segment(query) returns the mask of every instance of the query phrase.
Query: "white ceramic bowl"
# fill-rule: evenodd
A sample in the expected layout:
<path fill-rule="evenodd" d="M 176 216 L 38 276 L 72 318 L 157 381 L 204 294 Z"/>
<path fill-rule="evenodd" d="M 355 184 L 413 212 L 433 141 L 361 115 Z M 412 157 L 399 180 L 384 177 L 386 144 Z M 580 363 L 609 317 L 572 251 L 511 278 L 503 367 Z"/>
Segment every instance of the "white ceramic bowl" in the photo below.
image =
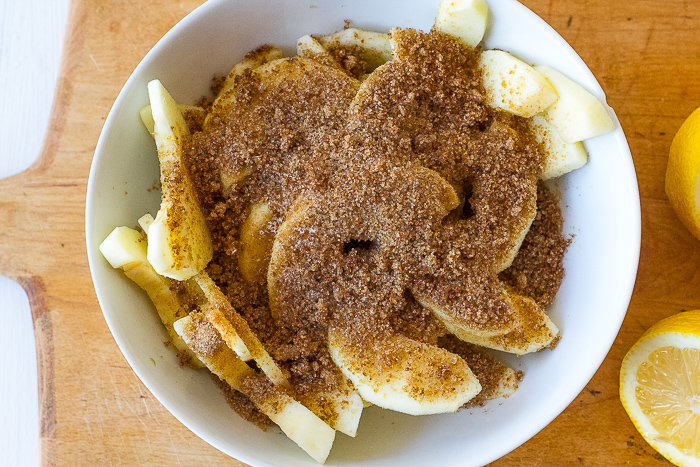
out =
<path fill-rule="evenodd" d="M 439 0 L 270 0 L 265 2 L 238 0 L 210 0 L 179 23 L 146 56 L 128 80 L 108 116 L 95 153 L 88 186 L 86 217 L 87 250 L 95 289 L 106 320 L 117 343 L 137 375 L 167 409 L 197 435 L 220 450 L 244 462 L 255 465 L 314 466 L 314 462 L 293 443 L 275 431 L 265 433 L 239 418 L 229 407 L 207 374 L 180 367 L 173 352 L 163 345 L 167 335 L 146 296 L 122 274 L 112 269 L 100 254 L 97 247 L 115 226 L 132 225 L 145 212 L 157 213 L 160 192 L 152 189 L 159 174 L 154 142 L 139 120 L 138 110 L 148 103 L 146 83 L 158 77 L 178 102 L 190 104 L 207 91 L 213 73 L 225 74 L 246 52 L 263 43 L 277 44 L 292 54 L 298 37 L 308 33 L 324 33 L 341 29 L 346 18 L 359 28 L 384 31 L 395 25 L 430 30 Z M 522 357 L 505 356 L 505 360 L 525 375 L 518 391 L 508 399 L 491 402 L 484 407 L 442 415 L 414 417 L 371 407 L 364 412 L 356 439 L 338 435 L 327 464 L 350 466 L 482 465 L 499 458 L 529 439 L 558 415 L 583 389 L 607 354 L 620 327 L 630 299 L 637 268 L 640 242 L 640 213 L 637 183 L 629 149 L 619 124 L 616 132 L 585 142 L 591 161 L 583 168 L 560 179 L 566 233 L 574 235 L 565 259 L 566 276 L 549 314 L 562 331 L 562 339 L 556 349 Z M 563 39 L 542 20 L 514 0 L 489 0 L 492 16 L 485 47 L 506 49 L 530 63 L 552 65 L 604 99 L 603 91 L 585 64 Z"/>

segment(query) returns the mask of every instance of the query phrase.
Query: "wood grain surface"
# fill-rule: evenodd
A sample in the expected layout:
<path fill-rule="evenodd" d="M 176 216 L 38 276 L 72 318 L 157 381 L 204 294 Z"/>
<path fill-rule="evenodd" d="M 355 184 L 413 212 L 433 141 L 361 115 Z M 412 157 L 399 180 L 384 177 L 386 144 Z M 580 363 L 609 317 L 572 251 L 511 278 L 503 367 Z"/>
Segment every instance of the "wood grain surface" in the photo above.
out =
<path fill-rule="evenodd" d="M 36 334 L 39 374 L 42 465 L 243 465 L 206 444 L 175 420 L 145 388 L 126 363 L 109 332 L 97 302 L 89 274 L 84 237 L 84 206 L 88 172 L 101 127 L 117 94 L 136 65 L 161 36 L 202 1 L 197 0 L 136 2 L 132 1 L 74 0 L 70 13 L 61 72 L 49 129 L 40 158 L 29 170 L 0 182 L 0 273 L 17 280 L 29 294 Z M 596 375 L 564 413 L 531 440 L 492 465 L 501 466 L 599 466 L 622 465 L 656 466 L 669 464 L 642 440 L 625 414 L 618 397 L 619 365 L 628 348 L 653 322 L 680 311 L 700 307 L 700 243 L 687 232 L 673 214 L 664 192 L 664 173 L 670 141 L 686 116 L 700 104 L 700 2 L 683 0 L 574 0 L 523 0 L 524 4 L 546 20 L 574 47 L 598 78 L 628 137 L 636 167 L 642 203 L 642 248 L 637 282 L 626 319 L 612 349 Z"/>

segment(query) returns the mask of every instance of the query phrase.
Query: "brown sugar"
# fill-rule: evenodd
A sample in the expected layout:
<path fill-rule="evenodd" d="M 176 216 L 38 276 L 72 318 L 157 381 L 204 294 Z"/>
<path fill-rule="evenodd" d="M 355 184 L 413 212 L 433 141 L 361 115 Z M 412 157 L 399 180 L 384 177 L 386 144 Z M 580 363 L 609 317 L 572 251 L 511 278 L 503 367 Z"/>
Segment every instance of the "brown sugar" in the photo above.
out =
<path fill-rule="evenodd" d="M 541 183 L 538 186 L 537 215 L 512 265 L 500 275 L 502 279 L 513 286 L 521 293 L 535 299 L 543 306 L 548 306 L 552 302 L 564 276 L 563 257 L 570 240 L 565 239 L 561 233 L 563 222 L 558 202 L 558 198 Z"/>
<path fill-rule="evenodd" d="M 425 299 L 440 305 L 481 331 L 510 326 L 512 316 L 501 292 L 506 281 L 545 304 L 550 302 L 561 280 L 561 262 L 566 242 L 561 240 L 561 217 L 548 193 L 537 187 L 542 157 L 523 119 L 486 107 L 477 62 L 479 53 L 445 34 L 393 29 L 396 59 L 379 67 L 361 85 L 358 79 L 368 70 L 359 50 L 337 47 L 330 52 L 346 71 L 297 57 L 279 60 L 238 76 L 227 102 L 214 105 L 200 131 L 194 131 L 187 159 L 214 242 L 214 257 L 207 271 L 277 361 L 289 373 L 293 391 L 302 401 L 339 385 L 340 377 L 327 348 L 328 326 L 337 326 L 355 346 L 370 348 L 375 336 L 399 334 L 430 344 L 442 343 L 476 368 L 487 398 L 489 378 L 496 378 L 501 368 L 497 361 L 472 346 L 456 346 L 438 319 L 421 304 Z M 240 232 L 253 203 L 266 202 L 273 215 L 260 231 L 276 235 L 266 282 L 247 282 L 239 271 Z M 518 236 L 528 226 L 536 205 L 540 211 L 512 268 L 499 275 L 494 265 L 518 245 Z M 402 360 L 400 347 L 377 357 L 378 363 L 390 366 Z M 238 400 L 234 404 L 247 418 L 258 416 Z M 443 372 L 446 383 L 459 377 L 446 368 Z"/>
<path fill-rule="evenodd" d="M 486 352 L 486 350 L 478 346 L 462 341 L 451 335 L 441 337 L 438 343 L 439 346 L 459 356 L 465 360 L 481 384 L 482 388 L 480 393 L 464 406 L 468 407 L 481 406 L 489 399 L 493 397 L 499 390 L 499 385 L 503 384 L 504 376 L 509 370 L 507 366 Z M 516 384 L 522 379 L 522 372 L 517 372 L 517 381 L 511 382 Z M 505 388 L 510 391 L 517 389 L 517 384 L 514 388 Z"/>
<path fill-rule="evenodd" d="M 229 405 L 235 411 L 244 419 L 251 422 L 255 425 L 264 430 L 273 425 L 273 422 L 266 415 L 259 411 L 251 400 L 240 392 L 233 389 L 226 383 L 213 374 L 212 379 L 224 394 Z"/>

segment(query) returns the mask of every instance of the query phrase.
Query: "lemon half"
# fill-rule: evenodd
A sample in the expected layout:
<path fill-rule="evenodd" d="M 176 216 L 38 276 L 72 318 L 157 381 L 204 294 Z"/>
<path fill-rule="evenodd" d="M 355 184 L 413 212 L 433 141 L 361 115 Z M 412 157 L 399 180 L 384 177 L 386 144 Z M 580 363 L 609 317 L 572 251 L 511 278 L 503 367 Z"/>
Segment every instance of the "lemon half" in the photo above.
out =
<path fill-rule="evenodd" d="M 620 378 L 620 400 L 636 428 L 648 443 L 662 455 L 678 466 L 700 466 L 700 310 L 680 313 L 660 321 L 645 332 L 629 351 L 622 362 Z"/>
<path fill-rule="evenodd" d="M 700 186 L 698 182 L 700 175 L 700 108 L 698 108 L 686 119 L 673 139 L 670 149 L 665 181 L 665 187 L 668 198 L 678 217 L 696 238 L 700 239 L 700 214 L 697 209 L 700 204 Z"/>

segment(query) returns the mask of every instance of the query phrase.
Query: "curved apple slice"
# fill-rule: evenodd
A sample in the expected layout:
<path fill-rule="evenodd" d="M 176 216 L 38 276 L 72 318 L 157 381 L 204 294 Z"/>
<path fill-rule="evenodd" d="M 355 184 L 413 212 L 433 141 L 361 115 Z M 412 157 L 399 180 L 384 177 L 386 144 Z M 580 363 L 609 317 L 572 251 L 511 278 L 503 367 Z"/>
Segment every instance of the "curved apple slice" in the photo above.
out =
<path fill-rule="evenodd" d="M 387 336 L 386 338 L 374 338 L 369 342 L 358 344 L 347 338 L 343 332 L 335 328 L 330 328 L 328 345 L 333 360 L 347 378 L 353 383 L 363 400 L 384 408 L 412 415 L 420 415 L 453 412 L 479 393 L 481 386 L 463 359 L 458 356 L 438 347 L 419 342 L 400 335 Z"/>
<path fill-rule="evenodd" d="M 241 226 L 240 231 L 240 251 L 238 259 L 239 272 L 248 283 L 264 284 L 266 279 L 272 246 L 274 239 L 274 233 L 263 231 L 272 218 L 272 212 L 266 202 L 259 202 L 252 205 L 248 216 Z"/>
<path fill-rule="evenodd" d="M 201 124 L 204 120 L 207 112 L 204 108 L 197 106 L 192 106 L 180 104 L 176 104 L 188 124 L 188 130 L 193 131 L 192 123 L 196 122 Z M 142 122 L 151 135 L 153 136 L 155 131 L 154 129 L 155 125 L 150 104 L 140 109 L 139 114 Z"/>
<path fill-rule="evenodd" d="M 347 382 L 341 371 L 337 370 L 337 380 L 341 383 L 335 391 L 315 394 L 307 399 L 302 399 L 301 402 L 334 428 L 350 436 L 355 436 L 364 405 L 362 399 L 351 383 Z M 292 240 L 297 224 L 305 219 L 307 211 L 311 204 L 310 197 L 300 196 L 290 210 L 287 218 L 280 227 L 274 239 L 268 270 L 267 283 L 271 313 L 275 319 L 279 321 L 277 283 L 276 278 L 282 265 L 286 260 L 286 250 L 283 246 Z"/>
<path fill-rule="evenodd" d="M 537 214 L 536 201 L 536 186 L 532 186 L 532 190 L 534 195 L 524 207 L 519 218 L 514 223 L 514 229 L 510 236 L 510 247 L 505 249 L 499 253 L 493 266 L 493 272 L 498 273 L 506 269 L 511 266 L 524 241 Z"/>
<path fill-rule="evenodd" d="M 335 431 L 304 406 L 275 385 L 270 385 L 266 391 L 255 392 L 250 390 L 245 381 L 259 377 L 256 372 L 237 357 L 233 351 L 219 338 L 217 342 L 216 330 L 209 328 L 210 324 L 201 313 L 194 313 L 173 323 L 177 333 L 205 364 L 210 371 L 234 389 L 244 394 L 293 441 L 319 463 L 324 463 L 331 449 L 335 436 Z M 201 348 L 199 340 L 202 335 L 208 336 L 206 349 Z"/>
<path fill-rule="evenodd" d="M 351 437 L 355 438 L 364 406 L 363 401 L 351 382 L 336 368 L 332 368 L 331 371 L 335 370 L 338 387 L 331 391 L 322 391 L 309 394 L 305 396 L 297 395 L 300 402 L 319 417 L 335 429 Z"/>
<path fill-rule="evenodd" d="M 335 68 L 342 69 L 340 64 L 320 43 L 317 39 L 310 35 L 301 36 L 297 41 L 297 55 L 304 58 L 313 60 L 325 65 Z"/>
<path fill-rule="evenodd" d="M 358 47 L 362 52 L 362 58 L 367 64 L 367 69 L 369 73 L 386 62 L 393 60 L 394 56 L 388 34 L 352 28 L 348 28 L 332 34 L 319 36 L 315 38 L 326 50 L 331 51 L 338 48 L 349 47 Z"/>
<path fill-rule="evenodd" d="M 544 65 L 535 66 L 535 70 L 545 76 L 554 87 L 559 97 L 551 106 L 546 109 L 544 116 L 549 123 L 556 128 L 562 139 L 568 143 L 578 142 L 614 131 L 616 127 L 604 106 L 600 100 L 580 85 L 550 66 Z"/>
<path fill-rule="evenodd" d="M 547 120 L 542 115 L 536 115 L 528 120 L 528 124 L 535 139 L 541 146 L 544 152 L 543 170 L 540 176 L 540 180 L 546 180 L 558 177 L 581 167 L 587 163 L 588 159 L 588 155 L 582 142 L 568 143 L 563 140 L 554 126 L 547 122 Z"/>
<path fill-rule="evenodd" d="M 252 70 L 266 63 L 284 57 L 283 53 L 279 48 L 268 45 L 264 45 L 246 54 L 242 61 L 233 66 L 232 70 L 230 71 L 225 80 L 222 88 L 217 96 L 217 99 L 225 94 L 234 87 L 236 77 L 242 74 L 247 70 Z"/>
<path fill-rule="evenodd" d="M 481 392 L 473 399 L 468 402 L 466 406 L 477 406 L 482 405 L 487 401 L 499 398 L 507 398 L 516 391 L 523 374 L 514 370 L 507 365 L 488 353 L 487 349 L 461 340 L 453 335 L 445 335 L 438 340 L 438 346 L 463 358 L 479 381 L 482 386 Z"/>
<path fill-rule="evenodd" d="M 172 290 L 170 279 L 159 275 L 147 260 L 147 241 L 138 231 L 125 227 L 116 227 L 100 245 L 99 249 L 110 265 L 116 269 L 121 268 L 126 276 L 146 292 L 155 306 L 157 312 L 173 344 L 179 351 L 187 354 L 189 358 L 184 358 L 196 366 L 202 366 L 201 361 L 192 353 L 184 342 L 173 329 L 173 323 L 178 319 L 187 315 L 189 310 L 187 305 L 182 302 L 177 293 Z"/>
<path fill-rule="evenodd" d="M 532 299 L 515 293 L 510 287 L 504 286 L 503 295 L 515 317 L 511 330 L 500 334 L 488 334 L 476 331 L 470 327 L 468 322 L 461 321 L 452 313 L 423 298 L 416 296 L 416 298 L 421 305 L 432 311 L 445 326 L 448 331 L 464 341 L 492 349 L 520 355 L 541 350 L 557 342 L 559 335 L 559 330 L 546 314 L 545 310 Z"/>
<path fill-rule="evenodd" d="M 425 308 L 431 311 L 443 324 L 450 333 L 457 335 L 465 335 L 474 336 L 486 340 L 507 334 L 514 331 L 516 327 L 515 320 L 515 313 L 512 307 L 507 309 L 504 315 L 498 320 L 493 320 L 481 323 L 474 323 L 472 317 L 466 316 L 464 312 L 461 308 L 462 297 L 456 296 L 457 306 L 452 306 L 452 304 L 440 303 L 436 300 L 425 290 L 421 290 L 413 289 L 412 291 L 417 301 Z M 454 284 L 458 289 L 462 288 L 461 284 Z M 471 340 L 463 339 L 468 342 L 472 342 Z M 472 314 L 475 311 L 470 310 Z"/>
<path fill-rule="evenodd" d="M 268 45 L 264 45 L 246 54 L 242 61 L 234 65 L 232 69 L 226 78 L 221 89 L 214 100 L 210 111 L 205 118 L 203 125 L 205 129 L 209 128 L 212 120 L 212 116 L 223 111 L 234 99 L 236 88 L 236 78 L 244 73 L 248 70 L 254 70 L 270 62 L 277 61 L 283 57 L 283 52 L 278 48 Z"/>
<path fill-rule="evenodd" d="M 210 234 L 202 211 L 199 205 L 193 184 L 183 160 L 184 147 L 190 134 L 185 121 L 175 102 L 158 80 L 148 83 L 148 88 L 152 114 L 154 121 L 154 132 L 160 164 L 161 178 L 161 205 L 156 217 L 148 232 L 148 260 L 159 274 L 178 280 L 186 280 L 204 269 L 213 256 L 213 248 Z"/>
<path fill-rule="evenodd" d="M 528 118 L 543 111 L 556 102 L 558 95 L 551 83 L 537 70 L 521 60 L 504 51 L 498 50 L 487 50 L 480 55 L 479 64 L 483 74 L 482 80 L 486 95 L 486 103 L 491 106 L 522 117 Z"/>
<path fill-rule="evenodd" d="M 434 25 L 435 29 L 458 38 L 465 44 L 471 47 L 475 47 L 481 42 L 487 27 L 489 11 L 488 4 L 483 0 L 442 0 L 439 6 Z"/>
<path fill-rule="evenodd" d="M 200 309 L 204 314 L 209 322 L 224 336 L 231 336 L 234 342 L 240 339 L 252 358 L 260 368 L 275 385 L 289 385 L 288 381 L 283 371 L 272 358 L 244 319 L 231 305 L 229 301 L 219 288 L 205 272 L 197 275 L 194 279 L 201 289 L 207 301 Z M 233 349 L 240 348 L 236 345 L 231 345 Z"/>

